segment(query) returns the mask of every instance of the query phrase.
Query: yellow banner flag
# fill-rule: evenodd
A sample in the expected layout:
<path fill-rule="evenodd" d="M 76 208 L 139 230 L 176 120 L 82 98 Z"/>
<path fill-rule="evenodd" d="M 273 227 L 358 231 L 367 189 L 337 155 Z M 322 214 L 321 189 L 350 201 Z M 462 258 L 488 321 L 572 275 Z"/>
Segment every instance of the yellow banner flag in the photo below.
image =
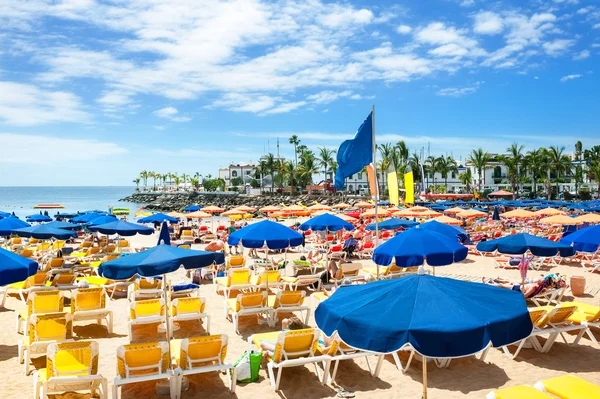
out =
<path fill-rule="evenodd" d="M 398 207 L 399 203 L 398 183 L 397 174 L 395 170 L 392 172 L 388 173 L 387 178 L 389 194 L 389 199 L 390 203 Z"/>
<path fill-rule="evenodd" d="M 405 203 L 410 204 L 414 204 L 414 187 L 413 172 L 411 171 L 405 174 L 404 175 L 404 184 L 406 192 L 405 201 Z"/>
<path fill-rule="evenodd" d="M 474 189 L 474 199 L 478 199 L 479 197 L 479 195 L 476 189 Z"/>
<path fill-rule="evenodd" d="M 367 172 L 370 191 L 372 197 L 377 200 L 379 199 L 379 195 L 378 188 L 377 179 L 375 175 L 373 166 L 370 164 L 365 167 L 365 168 Z"/>

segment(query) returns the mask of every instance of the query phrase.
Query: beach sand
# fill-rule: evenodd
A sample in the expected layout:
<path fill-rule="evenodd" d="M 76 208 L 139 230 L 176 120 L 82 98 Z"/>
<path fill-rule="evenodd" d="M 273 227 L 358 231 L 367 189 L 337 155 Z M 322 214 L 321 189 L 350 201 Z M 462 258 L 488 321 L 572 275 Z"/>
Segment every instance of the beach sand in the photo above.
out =
<path fill-rule="evenodd" d="M 533 384 L 540 380 L 567 374 L 576 375 L 600 386 L 600 363 L 598 359 L 600 349 L 585 336 L 577 346 L 569 346 L 558 339 L 550 353 L 539 353 L 532 349 L 524 349 L 516 360 L 511 360 L 498 349 L 491 349 L 484 363 L 473 357 L 454 360 L 448 368 L 439 369 L 429 362 L 429 398 L 484 398 L 487 393 L 494 389 L 522 384 Z M 284 369 L 279 394 L 270 386 L 264 362 L 260 372 L 260 379 L 257 383 L 239 384 L 234 396 L 228 392 L 225 376 L 211 373 L 189 377 L 190 389 L 182 394 L 182 398 L 230 398 L 236 396 L 240 398 L 308 398 L 335 397 L 338 388 L 356 392 L 356 398 L 420 398 L 422 390 L 422 371 L 420 362 L 414 362 L 406 374 L 396 369 L 391 356 L 387 356 L 378 379 L 371 377 L 364 359 L 341 361 L 335 384 L 323 386 L 319 383 L 313 366 Z M 7 298 L 6 309 L 0 309 L 0 324 L 4 326 L 0 331 L 0 399 L 33 397 L 32 376 L 25 376 L 17 357 L 17 342 L 22 336 L 15 332 L 16 312 L 24 306 L 14 295 Z M 116 368 L 116 347 L 128 343 L 127 328 L 129 302 L 125 297 L 108 302 L 115 315 L 114 334 L 109 338 L 105 327 L 80 321 L 74 327 L 75 338 L 96 340 L 100 346 L 100 359 L 99 372 L 108 379 L 110 392 Z M 229 337 L 227 362 L 234 363 L 247 348 L 246 338 L 254 333 L 272 331 L 267 325 L 258 325 L 255 317 L 243 317 L 240 321 L 241 337 L 234 332 L 232 323 L 223 317 L 223 296 L 216 294 L 212 283 L 206 282 L 201 288 L 201 296 L 207 297 L 207 310 L 211 317 L 211 333 L 226 333 Z M 471 256 L 461 263 L 437 269 L 437 275 L 479 278 L 500 276 L 519 279 L 518 271 L 495 269 L 491 259 Z M 122 389 L 122 398 L 166 398 L 155 394 L 155 382 L 128 385 Z M 135 330 L 136 342 L 164 339 L 164 335 L 157 334 L 155 328 Z M 580 265 L 555 266 L 551 271 L 574 275 L 585 275 Z M 152 246 L 158 238 L 154 235 L 131 237 L 132 246 Z M 199 324 L 191 323 L 175 333 L 176 337 L 193 335 L 204 331 Z M 585 273 L 589 287 L 600 287 L 600 274 Z M 588 296 L 576 299 L 600 306 L 600 298 Z M 45 356 L 33 359 L 34 368 L 45 367 Z M 168 277 L 176 282 L 184 277 L 184 271 L 180 270 Z M 71 393 L 54 397 L 68 399 L 90 397 Z M 288 259 L 298 258 L 300 254 L 290 253 Z M 566 336 L 569 342 L 573 342 L 574 336 Z M 367 266 L 371 261 L 361 261 Z M 315 325 L 312 315 L 310 325 Z M 568 290 L 565 300 L 571 295 Z"/>

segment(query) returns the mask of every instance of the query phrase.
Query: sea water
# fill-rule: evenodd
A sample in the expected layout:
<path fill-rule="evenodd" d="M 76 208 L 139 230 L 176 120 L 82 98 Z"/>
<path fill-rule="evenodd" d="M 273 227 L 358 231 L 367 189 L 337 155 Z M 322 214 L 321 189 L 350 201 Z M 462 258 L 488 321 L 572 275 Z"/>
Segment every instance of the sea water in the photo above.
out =
<path fill-rule="evenodd" d="M 109 207 L 118 208 L 129 208 L 131 213 L 128 218 L 132 218 L 135 211 L 144 205 L 118 201 L 136 191 L 135 187 L 113 186 L 103 187 L 87 186 L 83 187 L 71 186 L 61 186 L 59 187 L 0 187 L 0 211 L 7 212 L 13 212 L 22 219 L 29 215 L 39 213 L 40 209 L 32 209 L 36 204 L 62 204 L 65 209 L 48 209 L 48 214 L 53 217 L 57 212 L 64 213 L 74 213 L 78 211 L 97 210 L 108 211 Z M 42 208 L 42 212 L 47 211 Z"/>

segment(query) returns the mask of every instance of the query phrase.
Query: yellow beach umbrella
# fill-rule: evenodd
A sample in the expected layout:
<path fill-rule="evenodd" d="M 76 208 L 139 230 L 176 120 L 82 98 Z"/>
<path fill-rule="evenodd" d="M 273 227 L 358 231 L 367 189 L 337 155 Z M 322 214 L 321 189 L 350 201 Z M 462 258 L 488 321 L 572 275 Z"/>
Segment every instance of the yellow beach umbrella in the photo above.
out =
<path fill-rule="evenodd" d="M 428 209 L 424 211 L 415 212 L 415 216 L 418 217 L 435 217 L 442 216 L 442 213 Z M 414 208 L 409 208 L 412 209 Z"/>
<path fill-rule="evenodd" d="M 212 215 L 203 211 L 195 211 L 197 212 L 193 212 L 185 214 L 185 218 L 194 218 L 199 219 L 206 218 L 210 218 Z"/>
<path fill-rule="evenodd" d="M 226 210 L 217 206 L 210 206 L 202 208 L 202 211 L 208 213 L 220 213 L 225 211 Z"/>
<path fill-rule="evenodd" d="M 245 212 L 255 212 L 256 208 L 251 207 L 246 205 L 242 205 L 235 208 L 241 210 Z"/>
<path fill-rule="evenodd" d="M 227 216 L 240 215 L 244 215 L 246 212 L 242 210 L 235 208 L 228 211 L 221 213 L 221 216 Z"/>
<path fill-rule="evenodd" d="M 455 215 L 458 217 L 464 218 L 481 217 L 487 216 L 487 213 L 473 209 L 469 209 L 461 212 Z"/>
<path fill-rule="evenodd" d="M 393 216 L 396 217 L 411 217 L 416 216 L 420 214 L 420 212 L 411 211 L 413 210 L 411 208 L 407 208 L 407 209 L 400 210 L 393 213 Z"/>
<path fill-rule="evenodd" d="M 541 209 L 537 211 L 533 212 L 537 215 L 540 216 L 548 216 L 561 215 L 565 215 L 566 213 L 557 209 L 553 208 L 544 208 L 546 209 Z"/>
<path fill-rule="evenodd" d="M 600 223 L 600 214 L 589 213 L 577 217 L 574 219 L 580 221 L 583 223 Z"/>
<path fill-rule="evenodd" d="M 346 203 L 339 203 L 332 206 L 334 207 L 332 208 L 337 209 L 344 209 L 351 208 L 351 205 L 350 205 Z"/>
<path fill-rule="evenodd" d="M 390 212 L 386 209 L 382 208 L 378 208 L 377 211 L 377 216 L 380 217 L 386 217 L 390 215 Z M 359 216 L 365 218 L 371 217 L 375 217 L 375 208 L 366 211 Z"/>
<path fill-rule="evenodd" d="M 281 210 L 279 207 L 275 206 L 267 206 L 262 208 L 261 209 L 260 207 L 259 212 L 266 213 L 277 212 Z"/>
<path fill-rule="evenodd" d="M 539 223 L 543 224 L 556 225 L 578 225 L 583 223 L 583 222 L 571 217 L 563 215 L 556 215 L 554 216 L 548 217 L 540 220 Z"/>
<path fill-rule="evenodd" d="M 450 225 L 461 225 L 463 221 L 447 216 L 443 215 L 427 220 L 426 222 L 436 221 L 442 223 Z"/>
<path fill-rule="evenodd" d="M 444 210 L 443 212 L 447 214 L 456 214 L 464 211 L 467 210 L 459 207 L 458 207 L 455 207 Z"/>
<path fill-rule="evenodd" d="M 374 207 L 374 204 L 365 201 L 361 201 L 359 202 L 354 204 L 355 207 L 362 208 L 369 208 Z"/>
<path fill-rule="evenodd" d="M 522 218 L 524 219 L 536 217 L 537 215 L 533 212 L 522 209 L 516 209 L 511 211 L 500 214 L 501 217 L 510 218 Z"/>
<path fill-rule="evenodd" d="M 425 212 L 430 210 L 429 208 L 421 206 L 414 206 L 410 208 L 408 209 L 410 209 L 414 212 Z"/>
<path fill-rule="evenodd" d="M 320 211 L 325 210 L 330 210 L 332 209 L 330 206 L 322 204 L 318 204 L 318 203 L 308 207 L 308 210 L 312 212 Z"/>
<path fill-rule="evenodd" d="M 186 214 L 174 211 L 167 213 L 167 215 L 173 217 L 181 219 L 182 218 L 186 218 L 187 216 Z"/>

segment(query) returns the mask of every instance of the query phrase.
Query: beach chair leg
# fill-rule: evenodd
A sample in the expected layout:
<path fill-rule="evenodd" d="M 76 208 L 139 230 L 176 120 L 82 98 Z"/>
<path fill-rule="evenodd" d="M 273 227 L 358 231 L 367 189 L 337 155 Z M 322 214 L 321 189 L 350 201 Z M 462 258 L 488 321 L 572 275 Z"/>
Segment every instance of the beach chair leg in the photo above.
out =
<path fill-rule="evenodd" d="M 232 313 L 232 320 L 234 325 L 234 329 L 238 335 L 241 335 L 239 331 L 238 325 L 239 321 L 238 318 L 238 314 L 236 313 Z"/>
<path fill-rule="evenodd" d="M 231 393 L 235 393 L 237 378 L 237 369 L 234 367 L 231 368 L 231 374 L 228 369 L 226 372 L 228 376 L 229 388 Z"/>
<path fill-rule="evenodd" d="M 480 358 L 478 358 L 482 361 L 485 361 L 486 358 L 488 353 L 491 346 L 488 346 L 481 354 Z"/>
<path fill-rule="evenodd" d="M 373 377 L 377 378 L 380 372 L 383 362 L 385 355 L 381 354 L 379 355 L 378 356 L 378 360 L 376 365 L 375 370 L 373 374 Z"/>
<path fill-rule="evenodd" d="M 8 288 L 5 288 L 2 293 L 3 297 L 1 307 L 3 307 L 4 309 L 5 305 L 6 298 L 7 296 Z"/>
<path fill-rule="evenodd" d="M 119 386 L 117 385 L 113 385 L 112 390 L 112 399 L 118 399 L 119 397 Z"/>
<path fill-rule="evenodd" d="M 39 399 L 40 397 L 40 382 L 39 382 L 37 374 L 34 376 L 33 383 L 34 395 L 34 399 Z"/>
<path fill-rule="evenodd" d="M 334 381 L 336 376 L 339 363 L 339 360 L 336 360 L 334 363 L 333 372 L 332 370 L 331 377 L 331 382 L 333 382 Z"/>
<path fill-rule="evenodd" d="M 108 399 L 108 381 L 105 379 L 104 378 L 101 382 L 100 386 L 101 392 L 102 390 L 100 398 L 103 399 Z"/>
<path fill-rule="evenodd" d="M 24 367 L 25 375 L 28 376 L 29 374 L 29 367 L 30 355 L 30 351 L 29 349 L 25 349 L 24 352 Z"/>
<path fill-rule="evenodd" d="M 543 353 L 548 353 L 556 340 L 558 337 L 559 333 L 552 333 L 544 344 L 541 351 Z"/>
<path fill-rule="evenodd" d="M 205 320 L 206 318 L 206 330 L 209 335 L 210 335 L 210 315 L 206 315 Z"/>
<path fill-rule="evenodd" d="M 321 384 L 323 385 L 327 384 L 328 379 L 329 377 L 329 373 L 331 362 L 330 360 L 324 360 L 323 363 L 324 370 L 323 372 L 323 376 L 321 380 Z M 319 375 L 318 371 L 317 374 L 318 375 Z"/>
<path fill-rule="evenodd" d="M 304 324 L 308 325 L 309 320 L 311 312 L 311 310 L 310 309 L 306 309 L 306 313 L 305 317 Z"/>
<path fill-rule="evenodd" d="M 365 356 L 365 360 L 367 364 L 369 371 L 372 377 L 374 375 L 373 372 L 373 370 L 369 360 L 369 357 L 367 356 Z"/>
<path fill-rule="evenodd" d="M 589 327 L 585 325 L 582 325 L 582 327 L 584 326 L 585 328 L 581 328 L 576 338 L 573 343 L 573 345 L 577 345 L 587 331 L 589 336 L 592 333 L 588 332 L 589 329 Z"/>

